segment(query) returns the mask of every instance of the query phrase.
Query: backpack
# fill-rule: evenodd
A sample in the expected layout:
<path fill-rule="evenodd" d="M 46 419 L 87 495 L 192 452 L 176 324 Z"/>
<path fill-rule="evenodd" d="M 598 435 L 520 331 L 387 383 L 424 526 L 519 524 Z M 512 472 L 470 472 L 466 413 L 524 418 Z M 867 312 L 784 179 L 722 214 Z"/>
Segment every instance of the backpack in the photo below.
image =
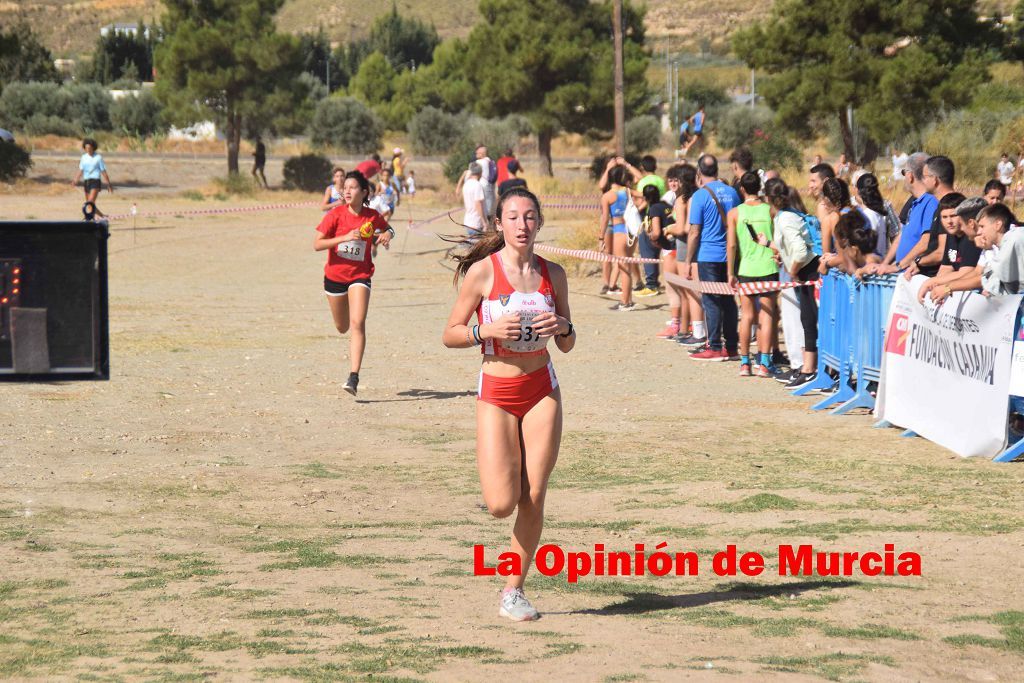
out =
<path fill-rule="evenodd" d="M 816 216 L 812 216 L 792 209 L 784 209 L 784 210 L 795 214 L 801 217 L 807 230 L 811 240 L 811 248 L 814 254 L 819 256 L 823 253 L 820 221 Z"/>
<path fill-rule="evenodd" d="M 494 186 L 497 180 L 498 172 L 497 165 L 494 160 L 488 159 L 487 181 L 489 185 Z"/>

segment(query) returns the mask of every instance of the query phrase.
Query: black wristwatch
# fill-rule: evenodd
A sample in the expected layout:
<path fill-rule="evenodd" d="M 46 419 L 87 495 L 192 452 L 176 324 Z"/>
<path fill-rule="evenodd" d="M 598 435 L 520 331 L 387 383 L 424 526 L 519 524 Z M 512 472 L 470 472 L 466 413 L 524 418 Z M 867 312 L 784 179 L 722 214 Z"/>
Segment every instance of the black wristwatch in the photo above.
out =
<path fill-rule="evenodd" d="M 574 332 L 574 327 L 572 322 L 568 320 L 569 330 L 564 334 L 557 335 L 562 338 L 567 338 L 571 336 Z"/>
<path fill-rule="evenodd" d="M 920 268 L 920 261 L 922 260 L 923 256 L 924 255 L 918 255 L 920 256 L 915 257 L 913 261 L 914 264 Z"/>

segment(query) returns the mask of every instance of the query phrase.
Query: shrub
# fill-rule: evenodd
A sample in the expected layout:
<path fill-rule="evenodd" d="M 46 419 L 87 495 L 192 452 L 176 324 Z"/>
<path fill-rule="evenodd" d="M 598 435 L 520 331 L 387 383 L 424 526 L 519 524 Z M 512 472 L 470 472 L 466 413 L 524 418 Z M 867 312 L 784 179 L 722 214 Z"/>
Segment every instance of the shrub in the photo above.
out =
<path fill-rule="evenodd" d="M 232 174 L 225 177 L 219 177 L 214 179 L 214 185 L 219 189 L 215 196 L 223 195 L 253 196 L 261 187 L 251 175 L 245 174 Z"/>
<path fill-rule="evenodd" d="M 17 179 L 24 177 L 33 164 L 29 152 L 14 142 L 0 141 L 0 182 L 12 182 Z"/>
<path fill-rule="evenodd" d="M 164 130 L 161 105 L 152 93 L 145 91 L 136 96 L 125 96 L 113 103 L 110 113 L 111 122 L 114 130 L 141 138 L 146 138 Z"/>
<path fill-rule="evenodd" d="M 113 103 L 112 97 L 104 87 L 96 83 L 84 83 L 65 86 L 61 89 L 65 100 L 63 115 L 69 120 L 74 122 L 82 130 L 88 133 L 94 131 L 111 129 L 110 110 Z"/>
<path fill-rule="evenodd" d="M 53 117 L 59 120 L 64 114 L 59 94 L 61 86 L 55 83 L 27 83 L 15 82 L 7 85 L 0 96 L 0 116 L 10 128 L 18 130 L 28 130 L 28 121 L 34 116 L 42 118 Z"/>
<path fill-rule="evenodd" d="M 94 83 L 63 86 L 53 83 L 10 83 L 0 95 L 0 116 L 13 128 L 36 134 L 77 135 L 81 133 L 110 129 L 110 110 L 113 99 L 103 87 Z"/>
<path fill-rule="evenodd" d="M 331 97 L 318 102 L 310 127 L 312 143 L 319 146 L 336 147 L 349 152 L 367 154 L 377 151 L 381 146 L 381 140 L 383 133 L 383 125 L 374 113 L 361 102 L 351 97 Z"/>
<path fill-rule="evenodd" d="M 696 82 L 684 85 L 680 92 L 680 96 L 685 103 L 695 109 L 702 103 L 706 108 L 721 106 L 729 103 L 730 99 L 724 88 L 704 83 Z"/>
<path fill-rule="evenodd" d="M 725 110 L 717 125 L 716 132 L 717 143 L 724 150 L 731 150 L 737 147 L 752 145 L 754 140 L 754 131 L 759 130 L 767 130 L 771 125 L 772 115 L 770 111 L 761 107 L 752 109 L 748 107 L 736 106 Z"/>
<path fill-rule="evenodd" d="M 427 106 L 413 116 L 409 124 L 409 133 L 412 146 L 416 152 L 429 155 L 449 153 L 459 141 L 463 134 L 467 121 L 466 117 L 447 113 L 439 109 Z"/>
<path fill-rule="evenodd" d="M 1000 153 L 1004 151 L 1012 151 L 1014 147 L 1002 148 L 1008 131 L 1012 129 L 1015 111 L 975 112 L 958 110 L 927 127 L 922 134 L 923 147 L 929 154 L 949 156 L 955 162 L 957 183 L 982 183 L 991 178 Z"/>
<path fill-rule="evenodd" d="M 331 161 L 322 155 L 312 154 L 305 154 L 286 159 L 283 169 L 285 187 L 289 189 L 298 189 L 309 192 L 319 191 L 330 181 L 331 173 L 333 167 Z"/>
<path fill-rule="evenodd" d="M 657 118 L 649 115 L 645 115 L 628 120 L 625 125 L 625 146 L 628 151 L 643 153 L 658 147 L 661 141 L 661 125 Z"/>
<path fill-rule="evenodd" d="M 800 150 L 783 131 L 772 127 L 764 129 L 756 129 L 753 133 L 753 138 L 749 145 L 750 150 L 754 157 L 755 167 L 765 169 L 773 169 L 778 171 L 799 167 L 802 157 Z"/>

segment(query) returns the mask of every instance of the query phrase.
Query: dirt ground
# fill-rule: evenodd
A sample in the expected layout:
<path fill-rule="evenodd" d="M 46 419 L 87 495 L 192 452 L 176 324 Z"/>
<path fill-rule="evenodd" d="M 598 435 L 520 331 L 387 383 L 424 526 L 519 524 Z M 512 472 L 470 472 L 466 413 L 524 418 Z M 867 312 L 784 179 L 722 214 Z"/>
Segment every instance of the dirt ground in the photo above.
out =
<path fill-rule="evenodd" d="M 1017 574 L 1024 546 L 1021 467 L 959 458 L 931 443 L 872 428 L 870 415 L 819 415 L 771 381 L 738 378 L 736 364 L 694 364 L 675 345 L 652 338 L 666 318 L 665 297 L 643 299 L 638 313 L 611 313 L 593 277 L 570 280 L 579 344 L 567 357 L 553 351 L 566 409 L 565 434 L 548 501 L 544 541 L 572 550 L 631 550 L 635 543 L 700 554 L 700 575 L 673 577 L 530 577 L 527 592 L 545 616 L 533 624 L 511 624 L 497 617 L 498 579 L 472 576 L 472 545 L 485 544 L 489 563 L 505 548 L 512 523 L 482 511 L 474 455 L 474 402 L 479 354 L 443 348 L 439 337 L 455 295 L 439 239 L 404 232 L 407 207 L 400 209 L 395 246 L 379 258 L 368 325 L 369 345 L 357 401 L 343 392 L 348 344 L 333 329 L 321 287 L 323 256 L 311 250 L 316 208 L 214 216 L 171 216 L 114 223 L 110 243 L 111 381 L 0 385 L 0 677 L 38 680 L 594 680 L 598 681 L 745 680 L 1019 680 L 1024 658 L 1024 594 Z M 197 201 L 180 196 L 222 173 L 223 162 L 146 159 L 109 165 L 120 191 L 100 204 L 108 211 L 190 210 L 311 199 L 278 191 L 243 199 Z M 777 546 L 804 543 L 830 551 L 881 551 L 886 543 L 922 556 L 922 577 L 779 577 Z M 37 182 L 0 192 L 4 219 L 76 217 L 81 198 L 66 185 L 73 161 L 45 158 L 33 172 Z M 765 555 L 768 571 L 756 578 L 720 577 L 711 572 L 711 556 L 730 544 Z M 543 239 L 591 217 L 552 211 Z M 436 214 L 444 204 L 418 198 L 411 211 L 418 218 Z"/>

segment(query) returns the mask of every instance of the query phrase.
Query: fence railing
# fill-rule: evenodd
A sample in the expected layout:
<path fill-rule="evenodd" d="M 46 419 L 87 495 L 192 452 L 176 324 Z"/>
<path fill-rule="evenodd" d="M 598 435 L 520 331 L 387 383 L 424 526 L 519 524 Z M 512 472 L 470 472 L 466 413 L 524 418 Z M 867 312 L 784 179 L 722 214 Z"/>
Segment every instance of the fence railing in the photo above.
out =
<path fill-rule="evenodd" d="M 897 275 L 871 276 L 860 280 L 834 269 L 822 278 L 819 294 L 818 347 L 817 377 L 814 381 L 795 390 L 792 395 L 801 396 L 817 390 L 827 390 L 837 385 L 836 390 L 811 407 L 815 410 L 831 409 L 831 414 L 840 415 L 859 408 L 875 409 L 874 393 L 880 381 L 889 311 L 897 282 Z M 995 461 L 1009 461 L 1024 454 L 1024 440 L 1021 440 L 996 457 Z M 914 436 L 913 432 L 905 432 L 909 436 Z"/>

